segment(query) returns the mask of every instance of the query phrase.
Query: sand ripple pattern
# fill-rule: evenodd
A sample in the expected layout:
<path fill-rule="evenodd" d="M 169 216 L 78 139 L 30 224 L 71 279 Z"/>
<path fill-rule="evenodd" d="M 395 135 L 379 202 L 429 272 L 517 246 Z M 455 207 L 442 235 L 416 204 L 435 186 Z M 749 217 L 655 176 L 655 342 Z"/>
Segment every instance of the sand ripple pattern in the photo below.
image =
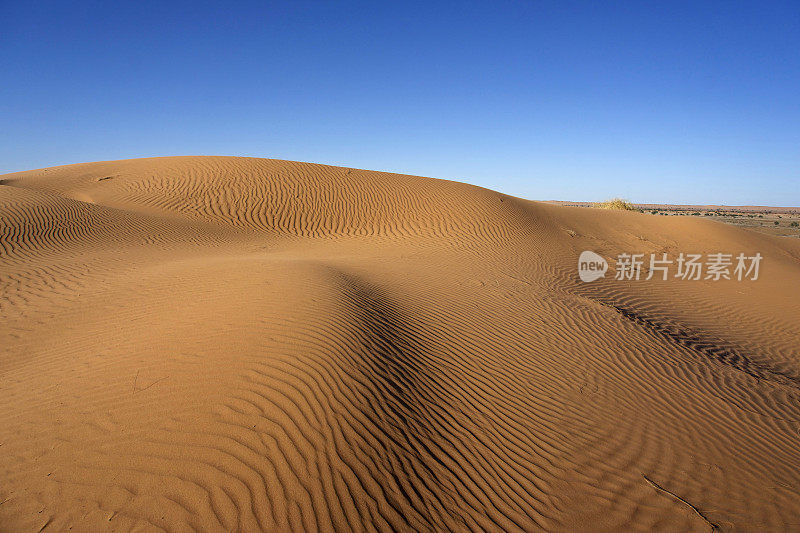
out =
<path fill-rule="evenodd" d="M 799 244 L 709 222 L 549 206 L 454 182 L 312 164 L 251 158 L 177 157 L 83 164 L 11 174 L 0 178 L 0 414 L 0 531 L 169 531 L 785 531 L 800 528 L 800 287 Z M 587 248 L 609 257 L 622 252 L 761 252 L 765 267 L 759 282 L 579 282 L 575 260 Z"/>

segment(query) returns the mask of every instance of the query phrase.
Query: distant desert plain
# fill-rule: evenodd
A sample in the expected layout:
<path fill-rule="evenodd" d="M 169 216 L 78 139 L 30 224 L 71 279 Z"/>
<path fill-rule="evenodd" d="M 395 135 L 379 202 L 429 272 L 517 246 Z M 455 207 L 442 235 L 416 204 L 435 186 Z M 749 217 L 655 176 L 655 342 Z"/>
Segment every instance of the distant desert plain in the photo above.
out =
<path fill-rule="evenodd" d="M 297 162 L 233 157 L 169 157 L 72 165 L 0 175 L 0 531 L 346 531 L 800 531 L 800 240 L 718 222 L 694 207 L 688 216 L 658 216 L 664 205 L 638 212 L 592 209 L 529 201 L 457 182 Z M 586 250 L 608 260 L 606 275 L 590 282 L 580 280 L 578 258 Z M 696 280 L 677 275 L 681 254 L 697 254 L 708 268 Z M 642 256 L 642 272 L 616 279 L 623 256 Z M 713 275 L 708 259 L 717 253 L 731 260 L 723 275 Z M 738 257 L 759 258 L 758 270 L 736 271 Z M 669 272 L 652 269 L 651 257 L 671 260 Z M 771 226 L 792 228 L 776 214 Z"/>

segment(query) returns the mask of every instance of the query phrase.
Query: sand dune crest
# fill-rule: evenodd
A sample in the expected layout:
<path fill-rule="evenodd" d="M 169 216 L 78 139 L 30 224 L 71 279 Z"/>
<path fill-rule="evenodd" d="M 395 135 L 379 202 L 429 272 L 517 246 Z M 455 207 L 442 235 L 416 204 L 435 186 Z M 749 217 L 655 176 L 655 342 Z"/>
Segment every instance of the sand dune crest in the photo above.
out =
<path fill-rule="evenodd" d="M 251 158 L 177 157 L 80 164 L 5 175 L 0 182 L 0 387 L 0 530 L 370 530 L 393 531 L 476 530 L 789 530 L 800 527 L 800 371 L 797 342 L 800 337 L 800 243 L 703 220 L 573 208 L 535 203 L 457 182 L 311 164 Z M 614 281 L 613 275 L 587 285 L 577 278 L 576 260 L 583 249 L 611 258 L 620 253 L 761 253 L 762 275 L 755 281 Z"/>

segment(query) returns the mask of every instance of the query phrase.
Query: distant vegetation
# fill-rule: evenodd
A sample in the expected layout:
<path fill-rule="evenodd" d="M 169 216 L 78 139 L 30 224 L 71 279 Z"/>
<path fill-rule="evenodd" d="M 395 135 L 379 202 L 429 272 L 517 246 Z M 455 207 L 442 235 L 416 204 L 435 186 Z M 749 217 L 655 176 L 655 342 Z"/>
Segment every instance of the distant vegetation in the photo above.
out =
<path fill-rule="evenodd" d="M 631 211 L 642 212 L 640 209 L 636 208 L 634 204 L 626 200 L 619 198 L 615 198 L 602 202 L 594 204 L 594 207 L 605 209 L 624 210 Z"/>
<path fill-rule="evenodd" d="M 766 234 L 800 238 L 800 212 L 794 209 L 764 207 L 760 208 L 741 206 L 647 204 L 635 204 L 623 198 L 612 198 L 603 202 L 573 204 L 583 207 L 589 206 L 595 208 L 630 211 L 663 216 L 677 216 L 702 218 L 746 228 Z"/>

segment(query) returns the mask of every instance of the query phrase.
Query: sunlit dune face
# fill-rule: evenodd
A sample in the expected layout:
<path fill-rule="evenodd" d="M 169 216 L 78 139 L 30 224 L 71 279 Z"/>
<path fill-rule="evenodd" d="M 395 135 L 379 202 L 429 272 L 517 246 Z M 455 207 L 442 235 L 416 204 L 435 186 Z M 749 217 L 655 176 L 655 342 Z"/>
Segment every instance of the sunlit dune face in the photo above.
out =
<path fill-rule="evenodd" d="M 800 320 L 800 241 L 760 234 L 698 216 L 666 217 L 623 210 L 582 209 L 531 202 L 460 183 L 418 177 L 265 159 L 199 157 L 147 159 L 75 165 L 3 176 L 0 182 L 0 393 L 0 525 L 9 530 L 338 530 L 710 530 L 789 530 L 800 521 L 797 442 Z M 683 279 L 673 276 L 615 277 L 621 254 L 677 258 L 680 253 L 761 255 L 758 279 Z M 586 271 L 603 273 L 582 281 L 580 255 L 587 250 Z"/>

